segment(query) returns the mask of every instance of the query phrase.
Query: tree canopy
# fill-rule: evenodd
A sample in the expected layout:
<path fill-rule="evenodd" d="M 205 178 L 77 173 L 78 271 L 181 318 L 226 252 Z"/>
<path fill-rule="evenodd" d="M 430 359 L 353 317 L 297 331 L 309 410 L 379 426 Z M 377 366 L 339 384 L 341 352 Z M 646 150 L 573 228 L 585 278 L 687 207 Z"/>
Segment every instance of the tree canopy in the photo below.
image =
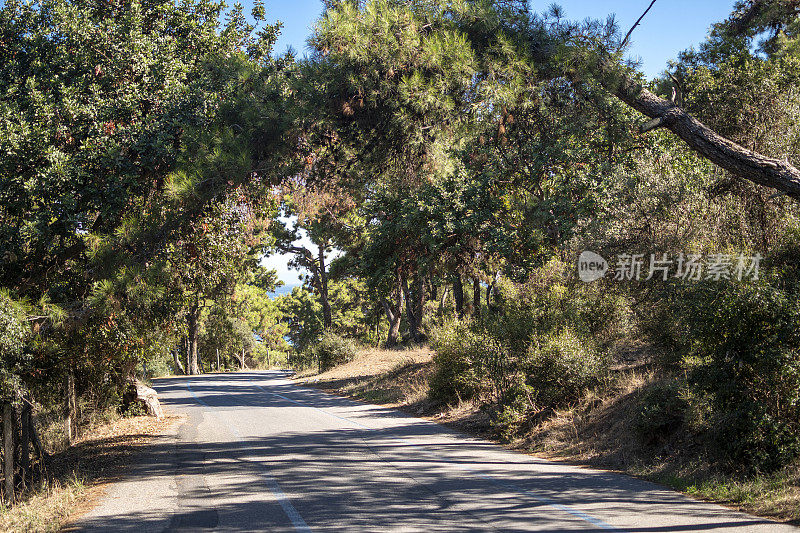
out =
<path fill-rule="evenodd" d="M 0 384 L 5 400 L 57 403 L 77 381 L 78 393 L 105 387 L 109 399 L 143 367 L 196 374 L 220 364 L 230 368 L 265 362 L 273 350 L 292 353 L 295 365 L 310 364 L 317 345 L 344 346 L 334 335 L 390 346 L 459 337 L 458 353 L 474 349 L 475 376 L 493 376 L 492 394 L 499 403 L 538 386 L 533 398 L 550 398 L 542 381 L 520 379 L 564 364 L 564 375 L 586 377 L 569 364 L 583 358 L 601 366 L 600 354 L 617 334 L 602 320 L 589 324 L 575 302 L 626 312 L 625 323 L 655 346 L 695 347 L 698 388 L 718 399 L 729 397 L 709 384 L 714 371 L 731 376 L 718 355 L 727 342 L 714 337 L 712 318 L 695 328 L 686 307 L 669 305 L 677 299 L 735 309 L 726 298 L 757 299 L 793 298 L 797 287 L 768 278 L 769 288 L 696 291 L 670 283 L 658 288 L 611 286 L 608 299 L 581 288 L 568 266 L 584 248 L 631 258 L 756 255 L 786 273 L 798 230 L 800 177 L 799 2 L 745 0 L 712 29 L 703 45 L 680 54 L 657 79 L 648 80 L 624 57 L 629 41 L 613 20 L 573 22 L 556 6 L 538 14 L 518 0 L 330 1 L 313 29 L 306 58 L 272 53 L 281 24 L 266 24 L 264 4 L 256 2 L 249 18 L 240 6 L 205 0 L 44 0 L 34 3 L 9 0 L 0 9 Z M 292 266 L 306 271 L 303 283 L 280 297 L 273 294 L 281 283 L 260 261 L 275 252 L 292 254 Z M 780 360 L 767 370 L 777 375 L 796 362 L 796 351 Z M 789 323 L 793 307 L 781 303 L 776 323 Z M 788 420 L 788 408 L 774 407 L 773 419 Z"/>

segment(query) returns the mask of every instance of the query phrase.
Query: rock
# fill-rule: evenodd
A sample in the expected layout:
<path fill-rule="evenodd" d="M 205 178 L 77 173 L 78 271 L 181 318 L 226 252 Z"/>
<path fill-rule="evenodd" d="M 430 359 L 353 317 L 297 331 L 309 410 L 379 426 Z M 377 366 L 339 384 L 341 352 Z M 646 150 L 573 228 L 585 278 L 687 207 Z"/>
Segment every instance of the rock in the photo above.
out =
<path fill-rule="evenodd" d="M 123 400 L 126 405 L 136 402 L 143 404 L 146 410 L 148 415 L 160 419 L 164 416 L 157 394 L 155 390 L 147 386 L 138 380 L 131 380 L 128 384 L 128 388 L 123 396 Z"/>

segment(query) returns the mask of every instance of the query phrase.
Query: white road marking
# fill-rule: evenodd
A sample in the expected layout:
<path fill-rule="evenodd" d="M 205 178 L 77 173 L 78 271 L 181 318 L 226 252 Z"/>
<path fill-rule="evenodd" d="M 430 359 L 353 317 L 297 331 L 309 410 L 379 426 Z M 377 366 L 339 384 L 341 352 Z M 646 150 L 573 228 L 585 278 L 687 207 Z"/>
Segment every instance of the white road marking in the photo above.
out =
<path fill-rule="evenodd" d="M 263 463 L 244 460 L 260 467 L 260 472 L 271 492 L 282 508 L 293 525 L 296 531 L 303 533 L 313 533 L 310 528 L 282 490 L 278 482 L 269 472 Z M 244 439 L 239 431 L 226 420 L 220 418 L 208 404 L 200 398 L 192 388 L 190 382 L 186 381 L 187 388 L 198 403 L 210 409 L 209 414 L 219 421 L 221 420 L 227 429 L 238 439 L 240 443 L 244 443 Z"/>

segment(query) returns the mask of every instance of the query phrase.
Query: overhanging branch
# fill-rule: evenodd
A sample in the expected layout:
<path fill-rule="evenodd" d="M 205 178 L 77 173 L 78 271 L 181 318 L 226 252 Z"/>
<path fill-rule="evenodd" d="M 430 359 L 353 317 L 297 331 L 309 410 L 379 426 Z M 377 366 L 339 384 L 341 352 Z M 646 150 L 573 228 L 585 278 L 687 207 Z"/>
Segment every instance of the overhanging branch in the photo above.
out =
<path fill-rule="evenodd" d="M 785 193 L 795 199 L 800 201 L 800 171 L 788 161 L 768 157 L 748 149 L 720 135 L 674 103 L 659 97 L 637 83 L 624 73 L 621 68 L 610 60 L 599 62 L 598 77 L 603 87 L 629 106 L 653 120 L 643 125 L 639 130 L 646 132 L 658 127 L 665 127 L 682 139 L 689 147 L 708 160 L 740 177 Z"/>

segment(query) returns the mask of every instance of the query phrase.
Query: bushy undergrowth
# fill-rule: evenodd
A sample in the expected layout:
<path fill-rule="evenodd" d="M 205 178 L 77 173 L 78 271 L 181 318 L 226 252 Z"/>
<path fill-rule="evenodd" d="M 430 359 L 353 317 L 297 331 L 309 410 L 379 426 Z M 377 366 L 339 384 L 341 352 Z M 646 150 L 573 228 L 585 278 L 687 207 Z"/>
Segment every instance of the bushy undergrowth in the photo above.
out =
<path fill-rule="evenodd" d="M 723 462 L 733 468 L 771 473 L 800 455 L 800 305 L 794 292 L 786 291 L 788 278 L 774 274 L 754 282 L 730 282 L 699 285 L 686 292 L 682 301 L 681 316 L 686 325 L 688 354 L 686 362 L 691 386 L 708 400 L 708 435 Z"/>
<path fill-rule="evenodd" d="M 619 334 L 613 330 L 627 321 L 620 298 L 585 285 L 569 281 L 564 263 L 553 262 L 545 266 L 526 284 L 504 283 L 500 288 L 497 307 L 480 319 L 469 322 L 451 321 L 434 330 L 432 337 L 435 354 L 436 371 L 430 382 L 431 398 L 450 404 L 459 399 L 473 399 L 496 407 L 496 426 L 503 432 L 529 416 L 565 406 L 580 399 L 587 390 L 599 384 L 607 371 L 606 345 Z"/>
<path fill-rule="evenodd" d="M 653 446 L 662 444 L 684 426 L 689 408 L 689 403 L 686 397 L 686 390 L 681 390 L 678 382 L 674 381 L 657 383 L 645 390 L 639 403 L 639 409 L 635 414 L 632 422 L 634 431 L 644 445 Z"/>
<path fill-rule="evenodd" d="M 571 328 L 566 328 L 537 340 L 530 347 L 523 362 L 522 369 L 526 378 L 526 382 L 533 392 L 534 406 L 553 408 L 578 401 L 588 389 L 598 384 L 607 367 L 606 360 L 594 344 L 581 338 Z"/>
<path fill-rule="evenodd" d="M 343 337 L 333 332 L 326 332 L 321 336 L 320 340 L 311 347 L 310 352 L 313 360 L 317 360 L 320 366 L 320 370 L 324 371 L 337 365 L 348 362 L 355 358 L 358 351 L 358 345 L 354 340 Z"/>
<path fill-rule="evenodd" d="M 660 357 L 660 383 L 645 390 L 630 423 L 644 446 L 660 446 L 679 433 L 692 434 L 692 441 L 703 444 L 718 467 L 749 474 L 774 472 L 800 457 L 800 300 L 797 296 L 800 279 L 795 261 L 800 254 L 783 250 L 767 257 L 761 279 L 748 281 L 731 280 L 673 283 L 649 292 L 634 293 L 630 300 L 620 286 L 571 282 L 562 264 L 552 263 L 542 268 L 526 284 L 503 283 L 495 308 L 477 320 L 448 322 L 433 331 L 436 371 L 430 383 L 431 397 L 447 404 L 468 398 L 493 407 L 496 427 L 507 437 L 523 422 L 578 403 L 590 389 L 597 389 L 609 375 L 610 354 L 619 343 L 649 339 L 672 356 Z M 665 334 L 656 339 L 651 334 L 661 329 Z"/>
<path fill-rule="evenodd" d="M 483 337 L 476 333 L 467 322 L 456 321 L 446 324 L 434 330 L 434 336 L 432 342 L 436 352 L 434 359 L 436 366 L 436 371 L 430 379 L 430 395 L 433 399 L 447 403 L 457 399 L 470 399 L 476 396 L 481 390 L 481 383 L 479 377 L 479 366 L 480 354 L 484 346 Z"/>

